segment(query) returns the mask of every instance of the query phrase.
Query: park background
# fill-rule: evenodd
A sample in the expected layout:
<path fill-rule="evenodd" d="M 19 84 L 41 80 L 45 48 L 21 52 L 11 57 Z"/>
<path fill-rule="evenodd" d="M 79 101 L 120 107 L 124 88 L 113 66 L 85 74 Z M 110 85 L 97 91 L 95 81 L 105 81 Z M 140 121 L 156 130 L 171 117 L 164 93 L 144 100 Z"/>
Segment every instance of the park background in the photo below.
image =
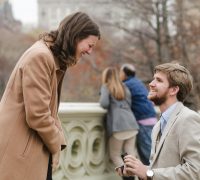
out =
<path fill-rule="evenodd" d="M 191 71 L 195 82 L 194 89 L 187 103 L 192 109 L 199 108 L 200 100 L 200 73 L 198 72 L 200 67 L 200 4 L 199 0 L 92 0 L 35 0 L 34 5 L 26 2 L 26 7 L 22 0 L 0 0 L 0 96 L 2 95 L 11 72 L 18 59 L 27 48 L 37 40 L 40 33 L 55 29 L 62 18 L 72 12 L 81 11 L 88 13 L 101 27 L 102 37 L 95 50 L 91 56 L 86 57 L 75 66 L 67 70 L 67 74 L 64 80 L 63 88 L 61 98 L 62 101 L 73 102 L 97 102 L 99 97 L 99 90 L 101 83 L 101 74 L 103 69 L 108 66 L 114 66 L 118 67 L 123 63 L 127 62 L 132 63 L 136 66 L 137 76 L 143 80 L 147 86 L 152 78 L 155 65 L 167 62 L 176 61 L 185 66 Z M 22 13 L 21 20 L 17 16 L 16 8 Z M 32 12 L 32 19 L 28 20 L 29 12 Z"/>
<path fill-rule="evenodd" d="M 91 56 L 85 56 L 76 66 L 68 68 L 63 84 L 61 98 L 62 102 L 59 109 L 59 114 L 68 146 L 61 154 L 61 159 L 58 170 L 54 174 L 54 180 L 118 180 L 121 178 L 115 174 L 113 165 L 109 162 L 108 153 L 106 147 L 106 134 L 104 126 L 104 119 L 106 111 L 100 107 L 98 103 L 99 97 L 99 91 L 101 84 L 101 74 L 104 69 L 109 66 L 115 66 L 119 68 L 122 63 L 131 63 L 135 65 L 137 75 L 148 87 L 148 83 L 152 80 L 154 67 L 159 64 L 167 62 L 175 61 L 187 67 L 191 72 L 194 79 L 194 88 L 191 94 L 189 94 L 185 104 L 195 110 L 200 110 L 200 75 L 199 71 L 200 67 L 200 4 L 199 0 L 0 0 L 0 98 L 2 95 L 11 72 L 17 61 L 26 49 L 32 45 L 38 38 L 39 34 L 43 32 L 56 29 L 63 17 L 73 12 L 80 11 L 88 13 L 99 25 L 101 29 L 101 39 Z"/>

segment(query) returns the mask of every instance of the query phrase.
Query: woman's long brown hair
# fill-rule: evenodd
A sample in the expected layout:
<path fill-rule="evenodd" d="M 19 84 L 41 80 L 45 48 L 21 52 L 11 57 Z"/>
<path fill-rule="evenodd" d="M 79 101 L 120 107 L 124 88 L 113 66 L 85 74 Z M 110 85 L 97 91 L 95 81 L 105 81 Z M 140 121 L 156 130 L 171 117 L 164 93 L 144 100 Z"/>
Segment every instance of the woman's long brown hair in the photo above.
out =
<path fill-rule="evenodd" d="M 81 12 L 77 12 L 77 13 L 72 14 L 63 19 L 60 24 L 58 29 L 54 31 L 50 31 L 49 33 L 45 33 L 39 36 L 46 42 L 52 42 L 52 44 L 50 48 L 55 57 L 59 59 L 60 63 L 60 65 L 66 67 L 74 65 L 77 61 L 75 58 L 77 43 L 91 35 L 97 36 L 100 40 L 100 33 L 99 28 L 96 23 L 93 22 L 87 14 Z"/>

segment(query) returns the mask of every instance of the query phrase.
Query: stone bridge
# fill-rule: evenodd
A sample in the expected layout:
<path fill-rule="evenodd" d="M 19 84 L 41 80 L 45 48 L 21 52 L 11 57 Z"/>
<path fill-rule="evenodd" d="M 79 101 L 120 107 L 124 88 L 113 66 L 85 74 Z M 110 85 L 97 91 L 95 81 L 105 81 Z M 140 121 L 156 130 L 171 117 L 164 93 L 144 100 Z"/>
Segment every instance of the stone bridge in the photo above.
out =
<path fill-rule="evenodd" d="M 109 162 L 108 153 L 106 145 L 106 136 L 104 126 L 104 118 L 107 110 L 102 109 L 98 103 L 61 103 L 59 110 L 59 116 L 62 122 L 64 133 L 67 141 L 68 147 L 63 151 L 61 155 L 60 164 L 58 169 L 53 175 L 53 180 L 119 180 L 122 179 L 115 174 L 113 163 Z"/>

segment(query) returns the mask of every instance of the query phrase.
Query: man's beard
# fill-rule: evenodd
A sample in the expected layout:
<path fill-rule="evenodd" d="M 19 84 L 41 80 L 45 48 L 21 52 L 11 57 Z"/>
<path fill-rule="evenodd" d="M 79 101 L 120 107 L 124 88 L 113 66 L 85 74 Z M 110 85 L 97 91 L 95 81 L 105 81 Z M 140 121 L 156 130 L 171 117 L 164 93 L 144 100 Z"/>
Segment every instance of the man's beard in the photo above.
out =
<path fill-rule="evenodd" d="M 154 102 L 155 105 L 158 106 L 162 105 L 166 100 L 167 99 L 166 95 L 161 96 L 163 97 L 154 96 L 150 97 L 152 96 L 148 97 L 152 102 Z"/>

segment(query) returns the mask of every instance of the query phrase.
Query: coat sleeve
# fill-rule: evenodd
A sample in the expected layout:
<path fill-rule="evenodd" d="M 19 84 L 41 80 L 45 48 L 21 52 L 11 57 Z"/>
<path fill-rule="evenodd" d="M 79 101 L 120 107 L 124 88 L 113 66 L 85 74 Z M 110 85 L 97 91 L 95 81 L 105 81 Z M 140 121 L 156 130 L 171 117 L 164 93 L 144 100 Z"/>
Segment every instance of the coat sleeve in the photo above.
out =
<path fill-rule="evenodd" d="M 110 99 L 109 95 L 110 97 L 109 92 L 106 86 L 104 85 L 102 85 L 101 88 L 100 93 L 100 97 L 99 102 L 102 107 L 106 109 L 108 109 L 108 108 L 110 104 Z"/>
<path fill-rule="evenodd" d="M 183 180 L 196 179 L 200 179 L 200 126 L 200 116 L 195 113 L 189 114 L 191 115 L 187 115 L 180 121 L 182 121 L 177 131 L 179 132 L 179 154 L 181 163 L 179 164 L 175 167 L 159 168 L 154 170 L 155 174 L 153 179 L 156 180 L 164 179 L 167 180 Z M 173 154 L 172 157 L 173 159 Z"/>
<path fill-rule="evenodd" d="M 53 58 L 49 55 L 44 53 L 33 54 L 29 54 L 26 60 L 27 60 L 22 69 L 22 83 L 24 102 L 25 104 L 26 120 L 29 127 L 36 131 L 41 138 L 48 149 L 52 154 L 58 152 L 61 148 L 61 133 L 59 129 L 56 125 L 55 120 L 51 115 L 51 111 L 49 106 L 50 104 L 52 87 L 50 85 L 51 80 L 52 76 L 51 76 L 53 65 L 49 60 L 49 58 Z"/>

